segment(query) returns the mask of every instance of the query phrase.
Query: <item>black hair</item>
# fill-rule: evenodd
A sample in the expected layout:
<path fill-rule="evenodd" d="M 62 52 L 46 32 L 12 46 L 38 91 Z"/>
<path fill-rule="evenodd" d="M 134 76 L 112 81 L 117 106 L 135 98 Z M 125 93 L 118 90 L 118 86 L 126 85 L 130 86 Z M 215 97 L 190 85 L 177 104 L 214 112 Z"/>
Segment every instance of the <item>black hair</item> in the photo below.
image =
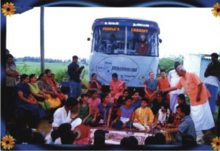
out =
<path fill-rule="evenodd" d="M 78 59 L 78 56 L 74 55 L 72 58 L 74 61 L 74 59 Z"/>
<path fill-rule="evenodd" d="M 184 94 L 180 94 L 177 96 L 181 99 L 179 100 L 183 100 L 183 104 L 186 104 L 186 99 Z"/>
<path fill-rule="evenodd" d="M 133 95 L 136 93 L 139 93 L 140 96 L 140 92 L 139 91 L 135 91 L 134 90 Z"/>
<path fill-rule="evenodd" d="M 141 103 L 143 101 L 147 103 L 149 103 L 149 100 L 147 98 L 143 97 L 141 100 Z"/>
<path fill-rule="evenodd" d="M 50 69 L 46 69 L 44 73 L 46 74 L 52 71 Z"/>
<path fill-rule="evenodd" d="M 123 92 L 123 94 L 126 92 L 130 93 L 129 92 L 128 88 L 127 90 L 126 88 Z"/>
<path fill-rule="evenodd" d="M 45 73 L 41 73 L 38 78 L 37 80 L 39 80 L 43 77 Z"/>
<path fill-rule="evenodd" d="M 53 73 L 50 74 L 55 76 L 55 74 Z"/>
<path fill-rule="evenodd" d="M 129 99 L 132 100 L 132 97 L 130 96 L 126 96 L 124 100 L 124 102 L 128 101 Z"/>
<path fill-rule="evenodd" d="M 159 90 L 160 91 L 157 91 L 156 95 L 159 95 L 163 96 L 163 92 Z"/>
<path fill-rule="evenodd" d="M 34 132 L 32 137 L 30 141 L 28 142 L 31 144 L 45 144 L 45 142 L 44 138 L 41 133 L 37 132 Z"/>
<path fill-rule="evenodd" d="M 101 130 L 100 131 L 99 129 L 95 131 L 94 134 L 94 145 L 105 145 L 105 131 Z"/>
<path fill-rule="evenodd" d="M 74 107 L 77 106 L 78 102 L 79 101 L 75 98 L 70 97 L 70 98 L 67 99 L 65 103 L 65 106 L 69 107 L 72 106 Z"/>
<path fill-rule="evenodd" d="M 27 74 L 23 74 L 20 76 L 20 80 L 21 82 L 29 76 Z"/>
<path fill-rule="evenodd" d="M 190 115 L 190 106 L 185 104 L 182 104 L 178 105 L 178 108 L 180 108 L 181 112 L 185 113 L 185 115 Z"/>
<path fill-rule="evenodd" d="M 97 92 L 96 90 L 92 90 L 91 93 L 91 97 L 94 93 L 98 93 Z"/>
<path fill-rule="evenodd" d="M 88 94 L 86 92 L 85 94 L 81 94 L 81 99 L 85 97 L 88 97 Z"/>
<path fill-rule="evenodd" d="M 98 134 L 94 136 L 94 145 L 105 145 L 105 135 L 99 134 Z"/>
<path fill-rule="evenodd" d="M 13 56 L 11 54 L 7 54 L 6 56 L 6 60 L 10 58 L 14 59 L 13 58 Z"/>
<path fill-rule="evenodd" d="M 156 143 L 155 141 L 155 143 L 159 145 L 167 144 L 166 143 L 166 139 L 164 135 L 165 134 L 159 133 L 158 132 L 155 136 Z"/>
<path fill-rule="evenodd" d="M 94 73 L 90 76 L 93 77 L 94 75 L 98 75 L 95 73 Z"/>
<path fill-rule="evenodd" d="M 112 75 L 112 79 L 114 77 L 118 78 L 118 74 L 117 73 L 113 73 Z"/>
<path fill-rule="evenodd" d="M 110 94 L 106 93 L 102 93 L 100 94 L 101 100 L 101 102 L 103 102 L 105 98 Z"/>
<path fill-rule="evenodd" d="M 177 61 L 175 61 L 174 63 L 174 67 L 175 69 L 181 64 Z"/>
<path fill-rule="evenodd" d="M 168 103 L 164 103 L 160 106 L 162 106 L 166 109 L 169 109 L 169 104 Z"/>
<path fill-rule="evenodd" d="M 69 123 L 65 123 L 61 124 L 58 128 L 58 132 L 60 136 L 64 131 L 70 131 L 71 129 L 71 124 Z"/>
<path fill-rule="evenodd" d="M 138 140 L 135 138 L 137 137 L 131 136 L 128 138 L 132 141 L 132 145 L 136 146 L 137 144 L 138 146 Z"/>
<path fill-rule="evenodd" d="M 131 146 L 133 142 L 131 140 L 129 137 L 125 137 L 121 140 L 120 144 L 121 146 L 126 147 Z"/>
<path fill-rule="evenodd" d="M 89 97 L 87 93 L 83 94 L 81 94 L 81 98 L 79 102 L 81 105 L 83 103 L 82 99 L 85 97 Z"/>
<path fill-rule="evenodd" d="M 165 72 L 165 69 L 160 69 L 160 72 Z"/>
<path fill-rule="evenodd" d="M 61 135 L 61 143 L 64 144 L 73 144 L 75 139 L 75 135 L 70 131 L 66 131 L 68 130 L 64 131 Z"/>
<path fill-rule="evenodd" d="M 145 140 L 145 145 L 154 145 L 156 141 L 154 136 L 148 136 Z"/>
<path fill-rule="evenodd" d="M 214 58 L 218 59 L 219 55 L 217 53 L 213 53 L 212 52 L 211 57 L 215 57 Z"/>
<path fill-rule="evenodd" d="M 51 133 L 52 140 L 54 143 L 56 139 L 60 137 L 59 131 L 57 130 L 53 130 Z"/>
<path fill-rule="evenodd" d="M 30 74 L 29 77 L 29 81 L 31 81 L 31 79 L 35 76 L 37 75 L 33 74 Z"/>

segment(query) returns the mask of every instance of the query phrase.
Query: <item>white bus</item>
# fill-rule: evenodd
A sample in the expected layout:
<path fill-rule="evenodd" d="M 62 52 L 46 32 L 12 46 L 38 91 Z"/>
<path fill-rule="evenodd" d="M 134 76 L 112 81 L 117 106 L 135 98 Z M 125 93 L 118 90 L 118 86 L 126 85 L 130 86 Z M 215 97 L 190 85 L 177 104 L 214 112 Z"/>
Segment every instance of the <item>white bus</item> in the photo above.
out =
<path fill-rule="evenodd" d="M 159 62 L 159 42 L 161 42 L 158 36 L 160 32 L 158 25 L 156 22 L 144 20 L 123 18 L 103 18 L 95 20 L 92 27 L 93 33 L 91 53 L 90 54 L 89 70 L 90 80 L 91 78 L 91 74 L 96 73 L 100 82 L 105 85 L 109 85 L 112 78 L 112 73 L 117 73 L 119 79 L 125 81 L 127 86 L 130 87 L 140 88 L 144 87 L 144 82 L 148 77 L 149 72 L 153 72 L 157 74 Z"/>

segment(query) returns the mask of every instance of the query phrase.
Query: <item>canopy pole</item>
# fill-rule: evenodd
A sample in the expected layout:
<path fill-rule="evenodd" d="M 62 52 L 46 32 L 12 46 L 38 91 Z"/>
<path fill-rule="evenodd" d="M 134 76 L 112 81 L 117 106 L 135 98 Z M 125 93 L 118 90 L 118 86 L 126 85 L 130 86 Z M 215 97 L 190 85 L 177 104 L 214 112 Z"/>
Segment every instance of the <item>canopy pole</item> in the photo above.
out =
<path fill-rule="evenodd" d="M 40 10 L 40 51 L 41 65 L 41 73 L 44 73 L 44 7 L 41 7 Z"/>

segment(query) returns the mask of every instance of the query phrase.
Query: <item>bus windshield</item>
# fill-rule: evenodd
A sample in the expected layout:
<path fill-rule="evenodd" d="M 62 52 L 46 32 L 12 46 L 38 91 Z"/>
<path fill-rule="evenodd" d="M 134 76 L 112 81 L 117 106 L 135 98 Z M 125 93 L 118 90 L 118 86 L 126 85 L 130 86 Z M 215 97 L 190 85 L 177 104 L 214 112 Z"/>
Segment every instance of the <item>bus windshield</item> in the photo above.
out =
<path fill-rule="evenodd" d="M 93 33 L 93 39 L 92 50 L 98 52 L 108 54 L 123 54 L 128 55 L 147 56 L 158 56 L 158 33 L 155 29 L 149 28 L 134 27 L 114 26 L 96 26 Z"/>

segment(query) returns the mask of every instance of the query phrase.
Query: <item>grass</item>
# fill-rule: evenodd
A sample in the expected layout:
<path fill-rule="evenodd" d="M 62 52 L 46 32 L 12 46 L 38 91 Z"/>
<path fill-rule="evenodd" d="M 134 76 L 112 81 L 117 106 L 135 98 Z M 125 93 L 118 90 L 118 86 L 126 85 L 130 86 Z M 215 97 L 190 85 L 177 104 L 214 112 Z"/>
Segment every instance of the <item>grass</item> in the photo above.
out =
<path fill-rule="evenodd" d="M 57 82 L 61 82 L 63 79 L 68 77 L 67 72 L 67 66 L 71 63 L 45 63 L 45 69 L 49 69 L 55 74 L 55 78 Z M 20 74 L 29 74 L 27 75 L 33 74 L 37 74 L 35 75 L 39 76 L 41 72 L 40 69 L 40 63 L 36 62 L 16 62 L 16 65 Z M 79 64 L 79 66 L 86 66 L 81 74 L 82 83 L 83 82 L 86 86 L 88 83 L 89 79 L 88 66 L 83 64 Z"/>

